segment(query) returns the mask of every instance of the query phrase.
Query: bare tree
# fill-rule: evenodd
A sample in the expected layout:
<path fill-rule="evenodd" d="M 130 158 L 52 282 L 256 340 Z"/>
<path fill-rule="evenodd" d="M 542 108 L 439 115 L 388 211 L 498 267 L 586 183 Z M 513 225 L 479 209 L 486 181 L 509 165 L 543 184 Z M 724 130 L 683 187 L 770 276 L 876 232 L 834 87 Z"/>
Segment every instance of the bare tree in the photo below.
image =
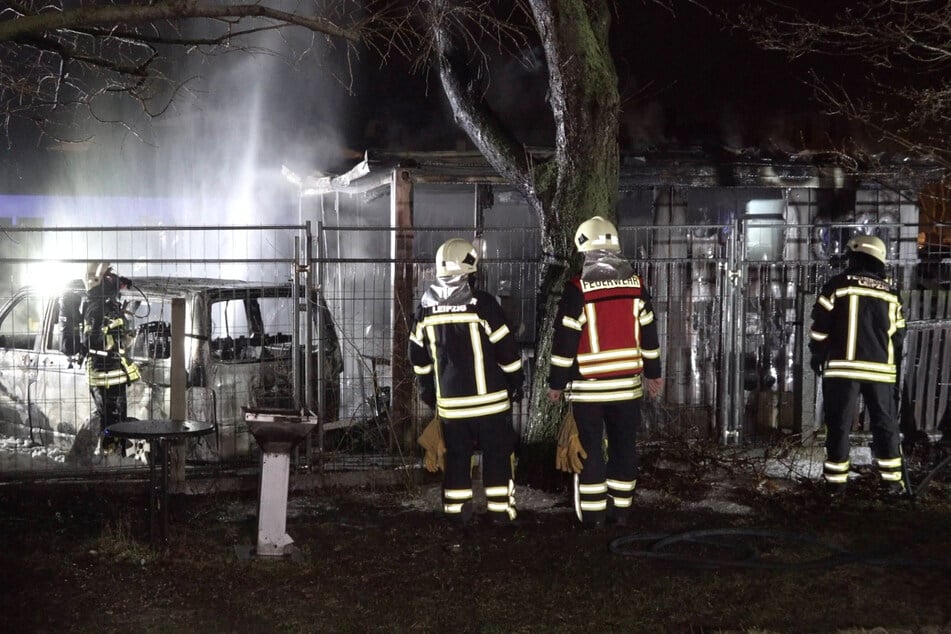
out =
<path fill-rule="evenodd" d="M 262 32 L 307 29 L 316 38 L 347 48 L 348 55 L 364 48 L 385 47 L 387 53 L 409 43 L 410 32 L 402 28 L 395 37 L 390 31 L 405 21 L 403 12 L 384 7 L 375 12 L 361 11 L 355 2 L 299 2 L 291 12 L 258 1 L 243 3 L 221 3 L 196 0 L 157 2 L 71 2 L 64 0 L 56 2 L 0 1 L 0 118 L 7 133 L 13 123 L 31 122 L 40 134 L 73 142 L 84 127 L 75 123 L 85 117 L 102 120 L 108 108 L 96 107 L 119 96 L 135 100 L 148 117 L 160 116 L 192 79 L 175 73 L 174 62 L 184 52 L 211 56 L 234 52 L 273 53 L 250 45 L 251 37 Z"/>
<path fill-rule="evenodd" d="M 555 153 L 544 158 L 527 153 L 487 104 L 469 65 L 465 48 L 458 44 L 458 31 L 451 30 L 446 9 L 450 3 L 434 0 L 434 38 L 439 76 L 457 122 L 493 167 L 518 189 L 535 212 L 541 229 L 541 247 L 543 253 L 539 334 L 535 352 L 536 368 L 528 436 L 540 438 L 550 434 L 558 417 L 557 408 L 547 402 L 547 381 L 555 306 L 569 274 L 573 232 L 579 221 L 596 214 L 613 217 L 618 187 L 619 154 L 617 136 L 619 109 L 618 82 L 608 45 L 612 4 L 607 0 L 528 0 L 531 16 L 545 53 L 549 77 L 548 102 L 555 120 Z"/>
<path fill-rule="evenodd" d="M 169 65 L 167 51 L 184 47 L 208 53 L 249 49 L 245 37 L 261 30 L 301 28 L 355 50 L 368 48 L 384 58 L 399 53 L 436 70 L 457 122 L 494 168 L 522 194 L 538 218 L 544 257 L 541 289 L 543 322 L 539 323 L 531 433 L 536 439 L 551 435 L 558 413 L 545 397 L 554 310 L 569 272 L 573 251 L 571 239 L 579 221 L 595 214 L 613 217 L 618 189 L 619 157 L 617 135 L 619 108 L 618 81 L 608 45 L 613 5 L 612 0 L 525 0 L 515 3 L 486 0 L 424 0 L 365 3 L 362 11 L 345 2 L 299 2 L 295 11 L 277 10 L 260 1 L 241 4 L 183 0 L 164 2 L 43 2 L 0 2 L 0 57 L 0 91 L 0 110 L 7 118 L 26 117 L 47 133 L 58 109 L 89 108 L 102 96 L 121 92 L 140 102 L 149 115 L 161 114 L 185 83 Z M 553 152 L 531 154 L 486 102 L 483 83 L 487 44 L 503 51 L 518 49 L 532 32 L 542 44 L 548 68 L 548 104 L 555 124 Z M 211 35 L 196 36 L 188 26 L 200 22 Z"/>
<path fill-rule="evenodd" d="M 951 168 L 951 47 L 951 4 L 945 0 L 864 0 L 857 2 L 830 1 L 822 3 L 764 2 L 744 5 L 739 11 L 726 14 L 727 19 L 745 31 L 763 49 L 785 53 L 790 59 L 817 62 L 805 79 L 829 114 L 842 116 L 860 124 L 887 146 L 931 158 Z"/>

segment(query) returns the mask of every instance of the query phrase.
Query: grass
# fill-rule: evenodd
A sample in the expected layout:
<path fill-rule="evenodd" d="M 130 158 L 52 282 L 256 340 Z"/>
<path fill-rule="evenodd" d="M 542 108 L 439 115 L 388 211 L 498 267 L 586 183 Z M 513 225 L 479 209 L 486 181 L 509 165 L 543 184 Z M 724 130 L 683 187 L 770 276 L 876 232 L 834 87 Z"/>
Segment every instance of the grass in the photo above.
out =
<path fill-rule="evenodd" d="M 951 561 L 951 485 L 941 477 L 914 503 L 879 498 L 874 479 L 863 475 L 840 505 L 832 506 L 810 482 L 793 487 L 758 487 L 764 475 L 744 470 L 684 469 L 666 454 L 666 462 L 648 458 L 639 485 L 655 493 L 638 497 L 634 523 L 629 529 L 579 530 L 566 495 L 554 509 L 522 512 L 517 530 L 498 529 L 480 521 L 465 530 L 448 526 L 440 515 L 410 504 L 431 481 L 409 488 L 294 491 L 295 513 L 288 518 L 288 531 L 300 549 L 296 558 L 239 560 L 233 548 L 254 540 L 256 504 L 252 494 L 172 498 L 171 542 L 167 551 L 150 551 L 140 499 L 104 494 L 102 489 L 31 485 L 0 490 L 0 534 L 5 544 L 0 559 L 8 585 L 0 600 L 4 631 L 159 632 L 873 632 L 951 632 L 948 592 Z M 691 565 L 615 554 L 608 547 L 619 536 L 712 529 L 772 529 L 810 535 L 858 554 L 902 560 L 890 563 L 865 560 L 836 566 L 766 570 Z M 821 547 L 765 539 L 752 544 L 770 561 L 794 562 L 823 555 Z M 748 514 L 721 514 L 687 504 L 721 494 L 750 509 Z M 676 552 L 722 557 L 730 554 L 718 547 L 680 544 Z"/>

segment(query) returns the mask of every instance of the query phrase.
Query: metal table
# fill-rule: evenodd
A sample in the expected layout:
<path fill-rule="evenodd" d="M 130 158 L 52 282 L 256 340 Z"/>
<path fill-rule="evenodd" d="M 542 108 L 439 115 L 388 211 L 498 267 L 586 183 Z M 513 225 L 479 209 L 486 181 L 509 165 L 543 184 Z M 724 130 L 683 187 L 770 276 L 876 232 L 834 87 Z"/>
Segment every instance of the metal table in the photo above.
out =
<path fill-rule="evenodd" d="M 105 429 L 105 434 L 110 437 L 121 439 L 149 441 L 149 512 L 150 540 L 152 547 L 168 544 L 168 484 L 170 467 L 167 441 L 200 436 L 214 431 L 214 424 L 210 422 L 196 421 L 176 421 L 165 419 L 131 420 L 113 424 Z"/>

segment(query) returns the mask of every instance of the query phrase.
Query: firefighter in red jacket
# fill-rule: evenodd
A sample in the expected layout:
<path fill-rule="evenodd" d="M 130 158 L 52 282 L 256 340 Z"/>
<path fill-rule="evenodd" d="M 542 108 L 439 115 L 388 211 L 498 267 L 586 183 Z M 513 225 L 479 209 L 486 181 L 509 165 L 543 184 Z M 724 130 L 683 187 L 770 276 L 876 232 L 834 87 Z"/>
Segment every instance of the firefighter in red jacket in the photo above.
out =
<path fill-rule="evenodd" d="M 901 357 L 905 331 L 905 321 L 900 297 L 885 278 L 886 246 L 880 238 L 862 234 L 847 242 L 848 264 L 846 270 L 830 279 L 820 290 L 813 310 L 810 335 L 811 367 L 822 378 L 824 423 L 827 429 L 826 448 L 823 476 L 833 495 L 844 493 L 850 468 L 850 433 L 859 394 L 863 396 L 872 432 L 875 463 L 887 492 L 904 494 L 897 399 L 898 378 L 896 369 Z"/>
<path fill-rule="evenodd" d="M 465 524 L 471 518 L 473 494 L 471 471 L 471 458 L 476 447 L 482 450 L 482 474 L 489 516 L 494 523 L 510 524 L 516 516 L 513 464 L 516 437 L 511 416 L 511 401 L 522 399 L 523 371 L 518 346 L 500 305 L 492 295 L 472 288 L 478 260 L 477 252 L 468 241 L 451 238 L 439 248 L 436 255 L 436 281 L 423 295 L 410 333 L 409 356 L 418 380 L 421 399 L 435 409 L 437 415 L 419 441 L 427 450 L 427 468 L 444 468 L 443 487 L 443 511 L 453 519 Z"/>
<path fill-rule="evenodd" d="M 623 524 L 627 523 L 638 473 L 637 436 L 641 421 L 640 400 L 646 388 L 651 397 L 661 394 L 662 386 L 659 341 L 649 293 L 642 279 L 621 254 L 617 230 L 611 222 L 598 215 L 580 224 L 574 239 L 576 247 L 584 256 L 582 272 L 569 281 L 561 298 L 555 320 L 549 383 L 549 399 L 559 401 L 564 391 L 571 409 L 559 437 L 574 443 L 572 459 L 566 467 L 559 458 L 559 468 L 575 472 L 574 495 L 578 517 L 584 527 L 600 527 L 606 520 Z M 607 460 L 602 446 L 605 434 L 607 438 Z"/>

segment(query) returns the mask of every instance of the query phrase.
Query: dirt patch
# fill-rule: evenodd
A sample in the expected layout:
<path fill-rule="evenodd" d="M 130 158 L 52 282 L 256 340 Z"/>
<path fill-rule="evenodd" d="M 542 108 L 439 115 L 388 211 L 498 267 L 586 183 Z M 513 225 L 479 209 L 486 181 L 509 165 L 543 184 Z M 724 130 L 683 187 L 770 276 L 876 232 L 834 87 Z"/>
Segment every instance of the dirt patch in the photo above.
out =
<path fill-rule="evenodd" d="M 848 497 L 833 505 L 814 484 L 780 481 L 739 473 L 704 479 L 649 459 L 640 480 L 633 525 L 585 532 L 579 528 L 562 480 L 545 475 L 547 488 L 519 487 L 520 523 L 514 528 L 494 528 L 481 515 L 467 528 L 452 528 L 436 510 L 439 484 L 427 479 L 412 487 L 305 491 L 291 494 L 287 529 L 299 550 L 295 556 L 273 560 L 239 558 L 236 549 L 253 544 L 257 509 L 252 493 L 172 497 L 171 540 L 167 551 L 149 549 L 144 483 L 21 483 L 0 487 L 0 531 L 5 587 L 0 599 L 3 632 L 661 632 L 768 631 L 782 632 L 881 631 L 951 632 L 951 477 L 936 478 L 915 502 L 882 497 L 871 473 L 851 483 Z M 693 532 L 695 539 L 675 540 L 660 554 L 645 554 L 661 537 Z M 763 531 L 771 536 L 754 538 L 748 534 Z"/>

